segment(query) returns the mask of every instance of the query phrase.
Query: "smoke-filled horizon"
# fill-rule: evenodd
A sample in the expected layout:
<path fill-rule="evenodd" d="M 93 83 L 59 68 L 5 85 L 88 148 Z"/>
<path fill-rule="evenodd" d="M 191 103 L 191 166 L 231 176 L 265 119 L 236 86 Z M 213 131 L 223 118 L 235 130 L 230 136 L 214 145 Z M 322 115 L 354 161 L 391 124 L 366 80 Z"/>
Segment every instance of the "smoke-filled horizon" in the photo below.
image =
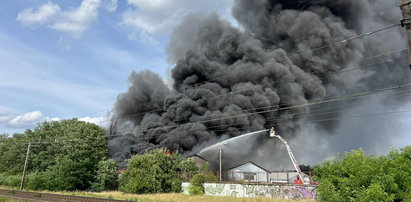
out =
<path fill-rule="evenodd" d="M 382 64 L 377 67 L 347 73 L 343 70 L 360 67 L 366 64 L 360 59 L 397 50 L 405 47 L 400 29 L 395 28 L 368 37 L 334 45 L 324 49 L 312 51 L 320 47 L 394 24 L 398 24 L 401 18 L 396 2 L 381 0 L 338 0 L 334 1 L 318 0 L 260 0 L 256 1 L 236 0 L 231 11 L 241 27 L 236 27 L 214 14 L 207 15 L 191 14 L 185 17 L 180 25 L 173 31 L 167 51 L 169 61 L 175 65 L 172 71 L 173 86 L 171 90 L 158 75 L 148 70 L 132 73 L 129 78 L 130 86 L 128 91 L 119 95 L 113 111 L 116 122 L 116 133 L 124 135 L 112 137 L 109 144 L 112 157 L 121 161 L 133 154 L 139 154 L 151 149 L 162 147 L 186 153 L 194 153 L 219 141 L 275 126 L 286 140 L 301 140 L 300 134 L 305 134 L 306 123 L 304 116 L 296 115 L 310 112 L 313 108 L 298 108 L 276 111 L 280 107 L 304 104 L 330 96 L 335 96 L 365 90 L 380 88 L 409 81 L 409 71 L 405 62 Z M 263 137 L 237 143 L 240 148 L 245 148 L 241 153 L 252 158 L 265 159 L 264 154 L 276 152 L 277 144 Z M 321 134 L 332 136 L 340 125 L 339 121 L 331 121 L 326 123 L 310 124 L 316 133 L 312 138 Z M 374 58 L 371 64 L 403 58 L 403 53 Z M 287 119 L 278 123 L 273 117 Z M 398 104 L 404 103 L 402 99 L 397 99 Z M 338 116 L 344 116 L 344 113 L 333 113 Z M 257 113 L 268 109 L 272 110 L 264 113 Z"/>

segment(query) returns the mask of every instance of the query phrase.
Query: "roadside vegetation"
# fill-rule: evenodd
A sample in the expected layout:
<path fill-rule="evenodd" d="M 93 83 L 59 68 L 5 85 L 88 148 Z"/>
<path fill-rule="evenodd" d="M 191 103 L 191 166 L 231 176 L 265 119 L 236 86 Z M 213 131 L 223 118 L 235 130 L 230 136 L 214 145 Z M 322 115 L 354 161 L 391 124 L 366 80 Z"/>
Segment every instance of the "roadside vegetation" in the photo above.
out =
<path fill-rule="evenodd" d="M 411 201 L 411 146 L 398 150 L 394 150 L 385 156 L 366 156 L 363 150 L 355 150 L 349 153 L 344 154 L 337 159 L 333 161 L 324 162 L 314 168 L 314 179 L 319 181 L 319 187 L 316 189 L 320 197 L 321 201 L 331 201 L 335 202 L 354 201 L 362 202 L 379 201 Z"/>

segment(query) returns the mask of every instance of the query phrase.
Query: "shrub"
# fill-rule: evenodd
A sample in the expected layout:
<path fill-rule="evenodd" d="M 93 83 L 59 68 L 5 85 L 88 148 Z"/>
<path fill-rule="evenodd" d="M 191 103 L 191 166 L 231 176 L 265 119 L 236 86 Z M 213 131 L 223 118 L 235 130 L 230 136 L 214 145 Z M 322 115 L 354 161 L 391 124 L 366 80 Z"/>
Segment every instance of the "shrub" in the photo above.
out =
<path fill-rule="evenodd" d="M 43 172 L 35 172 L 37 173 L 32 173 L 28 175 L 27 174 L 26 185 L 26 189 L 33 190 L 49 190 L 53 189 L 50 187 L 52 186 L 50 183 L 51 180 L 47 173 Z"/>
<path fill-rule="evenodd" d="M 203 195 L 204 193 L 204 189 L 203 184 L 205 183 L 206 179 L 206 175 L 202 173 L 200 173 L 195 175 L 194 175 L 190 181 L 189 194 L 192 195 Z"/>
<path fill-rule="evenodd" d="M 182 190 L 182 181 L 179 179 L 172 179 L 171 182 L 171 192 L 178 193 L 180 193 Z"/>
<path fill-rule="evenodd" d="M 383 187 L 379 184 L 373 183 L 375 184 L 372 184 L 366 189 L 360 193 L 359 193 L 358 197 L 358 201 L 361 202 L 384 202 L 393 201 L 394 197 L 393 195 L 389 195 L 388 193 L 384 191 Z"/>
<path fill-rule="evenodd" d="M 119 167 L 119 165 L 113 160 L 103 160 L 105 161 L 100 161 L 98 165 L 97 175 L 95 176 L 95 180 L 93 184 L 92 183 L 92 187 L 95 191 L 116 190 L 118 187 L 118 180 L 116 172 Z"/>
<path fill-rule="evenodd" d="M 204 195 L 204 189 L 203 187 L 199 187 L 190 185 L 189 190 L 189 194 L 192 195 Z"/>
<path fill-rule="evenodd" d="M 19 187 L 20 185 L 21 180 L 21 176 L 19 175 L 10 175 L 3 173 L 1 174 L 0 175 L 0 185 L 8 186 L 13 187 Z"/>
<path fill-rule="evenodd" d="M 314 179 L 320 182 L 317 191 L 322 201 L 405 201 L 411 197 L 411 145 L 398 151 L 394 150 L 386 156 L 366 156 L 362 150 L 354 150 L 341 156 L 336 160 L 322 163 L 314 168 Z"/>
<path fill-rule="evenodd" d="M 167 154 L 165 149 L 158 149 L 146 154 L 134 156 L 129 162 L 124 173 L 120 175 L 119 186 L 120 191 L 128 193 L 136 193 L 140 194 L 147 193 L 156 193 L 181 192 L 181 180 L 182 176 L 181 173 L 194 172 L 198 171 L 192 162 L 182 157 L 177 153 L 171 155 Z"/>

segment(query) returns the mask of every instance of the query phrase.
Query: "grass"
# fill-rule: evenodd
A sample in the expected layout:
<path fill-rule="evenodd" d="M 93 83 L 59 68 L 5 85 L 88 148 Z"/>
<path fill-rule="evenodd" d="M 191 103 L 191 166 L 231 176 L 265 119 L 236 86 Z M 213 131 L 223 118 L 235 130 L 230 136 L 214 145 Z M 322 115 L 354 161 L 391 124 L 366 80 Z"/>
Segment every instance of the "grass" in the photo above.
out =
<path fill-rule="evenodd" d="M 4 196 L 0 196 L 0 202 L 30 202 L 29 200 L 15 199 L 10 197 Z"/>
<path fill-rule="evenodd" d="M 151 202 L 155 201 L 162 202 L 181 202 L 185 201 L 192 202 L 242 202 L 246 201 L 255 202 L 291 202 L 296 200 L 275 199 L 269 198 L 241 198 L 229 197 L 207 196 L 191 196 L 178 193 L 146 194 L 128 194 L 117 191 L 95 192 L 90 192 L 78 191 L 70 192 L 66 191 L 58 192 L 42 191 L 40 192 L 47 193 L 70 195 L 93 197 L 112 199 L 127 200 L 147 202 Z M 299 200 L 299 202 L 315 202 L 315 200 Z M 0 188 L 7 189 L 11 189 L 8 187 L 0 186 Z M 0 197 L 0 202 L 4 202 L 3 201 Z"/>

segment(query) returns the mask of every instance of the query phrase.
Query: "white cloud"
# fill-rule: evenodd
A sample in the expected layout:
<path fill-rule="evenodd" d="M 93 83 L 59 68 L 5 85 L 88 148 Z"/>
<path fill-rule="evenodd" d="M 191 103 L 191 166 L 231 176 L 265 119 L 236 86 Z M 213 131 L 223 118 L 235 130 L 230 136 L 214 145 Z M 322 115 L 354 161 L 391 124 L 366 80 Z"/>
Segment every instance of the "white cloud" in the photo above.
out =
<path fill-rule="evenodd" d="M 60 121 L 61 119 L 57 117 L 45 117 L 41 111 L 31 111 L 33 112 L 22 113 L 24 114 L 19 114 L 11 112 L 0 112 L 0 124 L 2 124 L 8 127 L 9 128 L 21 129 L 25 129 L 33 127 L 39 123 L 41 122 L 48 121 L 48 122 L 53 121 Z"/>
<path fill-rule="evenodd" d="M 109 12 L 113 12 L 117 10 L 118 6 L 118 1 L 116 0 L 105 0 L 104 5 L 105 5 L 105 9 Z"/>
<path fill-rule="evenodd" d="M 15 127 L 17 128 L 29 126 L 33 125 L 37 122 L 42 120 L 44 116 L 43 115 L 40 111 L 32 111 L 34 112 L 29 112 L 22 115 L 19 115 L 12 118 L 8 121 L 8 125 L 12 126 L 10 127 Z"/>
<path fill-rule="evenodd" d="M 33 11 L 33 8 L 28 8 L 23 10 L 19 12 L 16 20 L 21 22 L 24 25 L 44 24 L 51 28 L 71 35 L 77 37 L 81 36 L 84 31 L 88 30 L 92 23 L 96 21 L 98 17 L 98 10 L 101 4 L 101 0 L 83 0 L 79 7 L 70 9 L 65 11 L 61 11 L 60 7 L 56 4 L 49 2 L 41 6 L 40 6 L 38 10 Z"/>
<path fill-rule="evenodd" d="M 226 17 L 231 15 L 229 9 L 232 3 L 232 0 L 215 0 L 203 1 L 181 0 L 127 0 L 130 8 L 123 12 L 122 17 L 122 22 L 121 24 L 132 29 L 138 33 L 159 34 L 168 34 L 175 25 L 179 23 L 182 17 L 191 12 L 200 13 L 208 13 L 215 12 Z"/>
<path fill-rule="evenodd" d="M 79 118 L 80 121 L 82 121 L 95 124 L 103 127 L 107 127 L 110 123 L 109 119 L 106 117 L 101 116 L 99 117 L 91 117 L 87 116 L 85 117 Z"/>
<path fill-rule="evenodd" d="M 30 26 L 36 24 L 42 24 L 47 22 L 48 21 L 58 13 L 62 10 L 60 8 L 58 5 L 51 2 L 49 2 L 41 6 L 36 10 L 33 11 L 33 8 L 28 8 L 23 10 L 19 12 L 17 17 L 16 20 L 21 22 L 23 25 Z"/>
<path fill-rule="evenodd" d="M 49 122 L 56 121 L 61 121 L 61 119 L 57 117 L 51 117 L 53 118 L 47 117 L 46 116 L 45 121 Z"/>
<path fill-rule="evenodd" d="M 49 26 L 54 29 L 64 32 L 69 33 L 75 36 L 80 36 L 83 32 L 87 30 L 92 23 L 98 18 L 98 9 L 100 5 L 100 0 L 83 0 L 80 6 L 76 8 L 69 11 L 65 11 L 61 13 L 60 18 L 50 25 Z"/>

